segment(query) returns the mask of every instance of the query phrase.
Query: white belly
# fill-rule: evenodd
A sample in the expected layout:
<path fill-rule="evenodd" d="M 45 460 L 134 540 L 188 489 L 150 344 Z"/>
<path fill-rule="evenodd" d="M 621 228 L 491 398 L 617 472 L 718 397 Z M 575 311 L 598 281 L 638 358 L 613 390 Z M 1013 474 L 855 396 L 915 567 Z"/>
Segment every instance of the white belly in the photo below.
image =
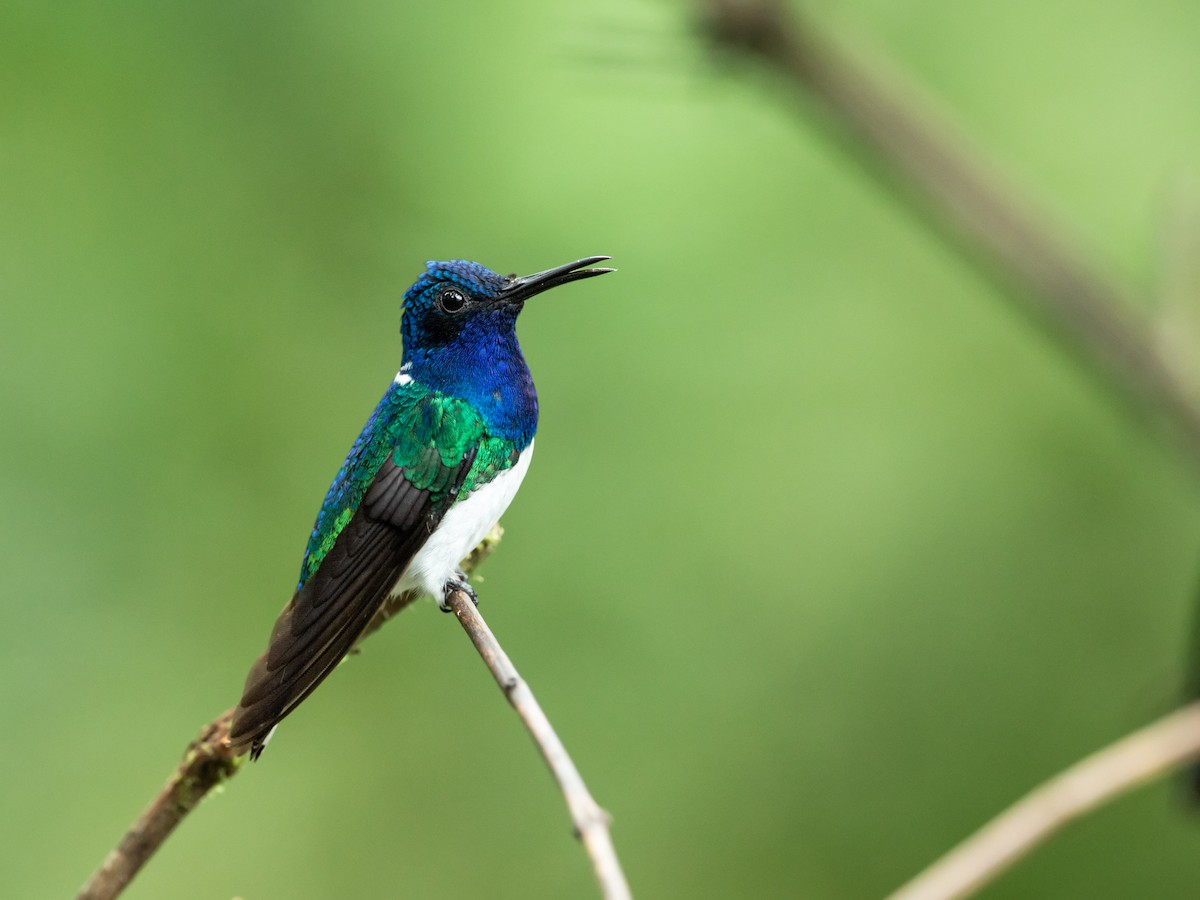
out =
<path fill-rule="evenodd" d="M 440 601 L 444 584 L 452 578 L 462 560 L 473 550 L 496 523 L 512 501 L 529 467 L 533 450 L 533 441 L 520 454 L 515 464 L 497 475 L 491 482 L 477 489 L 447 512 L 439 526 L 418 552 L 393 589 L 393 595 L 416 588 Z"/>

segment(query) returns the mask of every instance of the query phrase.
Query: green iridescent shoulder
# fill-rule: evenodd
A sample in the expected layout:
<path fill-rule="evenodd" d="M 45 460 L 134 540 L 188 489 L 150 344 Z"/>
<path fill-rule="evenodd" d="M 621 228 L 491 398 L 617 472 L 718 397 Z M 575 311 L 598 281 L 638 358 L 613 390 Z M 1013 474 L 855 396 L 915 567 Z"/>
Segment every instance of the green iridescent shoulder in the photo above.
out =
<path fill-rule="evenodd" d="M 360 505 L 365 494 L 389 455 L 414 488 L 428 492 L 431 512 L 440 513 L 514 464 L 520 453 L 513 441 L 489 435 L 485 420 L 470 403 L 423 387 L 414 381 L 398 381 L 389 387 L 347 456 L 329 490 L 310 537 L 302 567 L 300 586 L 316 571 Z M 473 450 L 475 455 L 465 477 L 461 474 L 461 464 Z M 452 493 L 460 478 L 459 491 Z"/>
<path fill-rule="evenodd" d="M 489 435 L 485 435 L 480 444 L 479 449 L 471 468 L 456 498 L 461 500 L 478 488 L 488 483 L 501 472 L 513 466 L 520 456 L 520 451 L 513 440 Z"/>
<path fill-rule="evenodd" d="M 447 500 L 460 500 L 515 463 L 520 453 L 513 441 L 490 434 L 485 421 L 476 408 L 467 401 L 430 391 L 418 405 L 418 414 L 395 421 L 393 461 L 404 470 L 414 486 L 433 492 L 435 509 Z M 474 459 L 454 498 L 447 496 L 463 460 L 473 452 Z"/>

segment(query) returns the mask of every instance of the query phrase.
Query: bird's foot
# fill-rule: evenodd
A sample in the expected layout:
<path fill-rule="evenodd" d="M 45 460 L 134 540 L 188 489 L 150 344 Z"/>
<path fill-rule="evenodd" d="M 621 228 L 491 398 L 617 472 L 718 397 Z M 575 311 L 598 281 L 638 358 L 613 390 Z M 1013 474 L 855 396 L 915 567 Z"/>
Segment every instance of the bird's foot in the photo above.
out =
<path fill-rule="evenodd" d="M 473 603 L 478 607 L 479 600 L 477 594 L 470 585 L 466 574 L 460 570 L 455 573 L 455 576 L 448 580 L 443 587 L 443 594 L 438 603 L 440 610 L 448 613 L 452 611 L 449 602 L 451 595 L 457 591 L 465 592 Z"/>

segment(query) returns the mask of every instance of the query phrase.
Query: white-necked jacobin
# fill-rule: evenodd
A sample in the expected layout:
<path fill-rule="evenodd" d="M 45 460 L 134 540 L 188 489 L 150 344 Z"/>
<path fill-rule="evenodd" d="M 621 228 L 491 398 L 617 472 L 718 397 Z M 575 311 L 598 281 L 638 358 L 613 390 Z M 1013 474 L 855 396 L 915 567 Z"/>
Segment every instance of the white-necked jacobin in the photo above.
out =
<path fill-rule="evenodd" d="M 329 489 L 308 543 L 296 592 L 277 619 L 266 652 L 252 667 L 229 731 L 232 748 L 258 756 L 278 723 L 315 689 L 351 649 L 388 596 L 414 589 L 433 596 L 443 608 L 454 589 L 474 595 L 458 565 L 488 532 L 511 502 L 529 466 L 538 417 L 537 395 L 514 329 L 526 299 L 551 288 L 614 270 L 589 267 L 610 257 L 595 255 L 528 276 L 502 276 L 477 263 L 459 260 L 428 263 L 424 274 L 405 292 L 401 326 L 403 349 L 401 368 L 351 449 Z"/>

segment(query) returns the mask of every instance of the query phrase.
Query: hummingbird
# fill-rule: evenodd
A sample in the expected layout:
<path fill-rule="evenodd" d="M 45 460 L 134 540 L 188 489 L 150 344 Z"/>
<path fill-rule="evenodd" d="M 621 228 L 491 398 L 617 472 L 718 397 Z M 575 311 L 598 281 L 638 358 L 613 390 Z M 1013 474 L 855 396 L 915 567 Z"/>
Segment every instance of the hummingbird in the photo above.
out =
<path fill-rule="evenodd" d="M 251 668 L 230 726 L 230 747 L 257 759 L 279 723 L 307 697 L 345 657 L 388 597 L 412 590 L 434 597 L 445 612 L 450 594 L 460 590 L 478 600 L 458 565 L 492 528 L 513 499 L 530 465 L 538 416 L 537 394 L 516 336 L 515 323 L 527 299 L 552 288 L 615 270 L 591 267 L 611 257 L 591 256 L 524 277 L 501 275 L 473 261 L 432 261 L 404 296 L 401 324 L 402 356 L 400 369 L 356 440 L 326 494 L 306 547 L 296 591 L 275 622 L 266 651 Z"/>

